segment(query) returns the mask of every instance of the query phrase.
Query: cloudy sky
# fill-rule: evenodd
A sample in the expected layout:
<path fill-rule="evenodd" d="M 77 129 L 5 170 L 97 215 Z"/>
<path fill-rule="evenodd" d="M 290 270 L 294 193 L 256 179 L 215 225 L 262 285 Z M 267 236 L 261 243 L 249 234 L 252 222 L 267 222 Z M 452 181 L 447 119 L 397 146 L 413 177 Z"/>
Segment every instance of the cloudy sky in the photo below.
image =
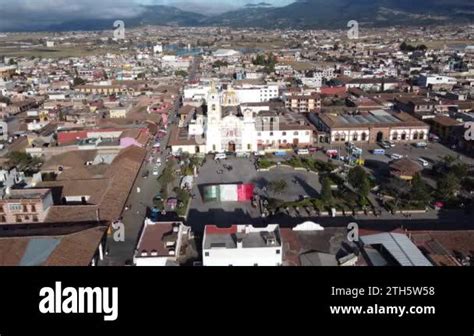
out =
<path fill-rule="evenodd" d="M 153 4 L 176 5 L 181 8 L 198 9 L 209 13 L 232 9 L 251 3 L 267 2 L 277 6 L 281 6 L 293 2 L 293 0 L 177 0 L 0 0 L 0 30 L 16 27 L 27 27 L 33 25 L 43 25 L 53 24 L 71 19 L 105 19 L 124 18 L 137 16 L 141 12 L 140 4 Z"/>

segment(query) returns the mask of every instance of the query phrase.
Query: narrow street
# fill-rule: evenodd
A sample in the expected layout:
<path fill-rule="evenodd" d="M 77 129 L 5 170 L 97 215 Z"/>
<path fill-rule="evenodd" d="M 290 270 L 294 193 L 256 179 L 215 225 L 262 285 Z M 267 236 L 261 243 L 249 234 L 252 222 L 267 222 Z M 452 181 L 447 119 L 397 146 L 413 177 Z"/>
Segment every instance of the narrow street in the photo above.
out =
<path fill-rule="evenodd" d="M 102 266 L 121 266 L 130 264 L 133 258 L 134 251 L 142 229 L 144 221 L 147 215 L 147 211 L 153 207 L 153 197 L 159 192 L 159 184 L 157 180 L 165 165 L 161 164 L 158 175 L 153 175 L 152 171 L 156 163 L 158 156 L 153 154 L 153 147 L 154 141 L 153 139 L 147 147 L 147 154 L 127 201 L 127 205 L 131 206 L 128 210 L 124 210 L 122 223 L 123 222 L 125 226 L 125 242 L 115 242 L 113 234 L 109 235 L 107 243 L 108 249 L 108 255 L 105 256 L 103 261 L 98 264 Z M 161 150 L 159 156 L 164 163 L 168 152 L 166 148 L 170 135 L 169 131 L 160 142 L 160 146 Z M 181 104 L 179 97 L 170 113 L 169 125 L 173 124 Z M 144 179 L 143 175 L 147 170 L 149 173 L 148 177 Z M 151 162 L 148 160 L 151 155 L 153 159 Z"/>

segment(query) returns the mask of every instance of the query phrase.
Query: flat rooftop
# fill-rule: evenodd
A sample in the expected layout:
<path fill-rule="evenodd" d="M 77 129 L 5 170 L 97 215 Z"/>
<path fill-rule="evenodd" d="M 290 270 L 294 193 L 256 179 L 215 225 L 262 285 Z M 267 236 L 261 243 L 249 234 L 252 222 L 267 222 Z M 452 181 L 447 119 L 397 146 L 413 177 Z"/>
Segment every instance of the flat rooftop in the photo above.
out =
<path fill-rule="evenodd" d="M 237 226 L 234 226 L 229 229 L 220 229 L 208 226 L 206 228 L 206 234 L 204 240 L 204 249 L 234 249 L 238 247 L 238 242 L 242 242 L 242 248 L 253 248 L 276 247 L 281 246 L 281 238 L 278 230 L 271 231 L 269 230 L 251 230 L 250 232 L 238 231 Z"/>

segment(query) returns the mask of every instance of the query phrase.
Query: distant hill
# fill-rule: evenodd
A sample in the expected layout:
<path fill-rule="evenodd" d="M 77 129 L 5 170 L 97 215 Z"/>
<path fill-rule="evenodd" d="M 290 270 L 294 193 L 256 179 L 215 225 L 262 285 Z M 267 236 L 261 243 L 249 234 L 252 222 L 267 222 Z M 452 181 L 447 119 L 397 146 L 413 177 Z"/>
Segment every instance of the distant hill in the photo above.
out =
<path fill-rule="evenodd" d="M 474 22 L 474 1 L 470 0 L 300 0 L 285 7 L 273 8 L 247 8 L 226 13 L 207 19 L 206 23 L 213 25 L 227 25 L 235 27 L 245 27 L 254 26 L 266 28 L 285 28 L 289 27 L 300 28 L 331 28 L 344 27 L 349 20 L 357 20 L 362 24 L 373 26 L 411 25 L 420 25 L 438 23 L 451 23 L 454 18 L 458 22 Z"/>
<path fill-rule="evenodd" d="M 124 20 L 126 27 L 135 27 L 147 25 L 187 26 L 199 26 L 208 18 L 204 15 L 179 9 L 171 6 L 160 6 L 143 6 L 144 10 L 142 14 L 134 18 L 128 18 Z M 113 22 L 116 20 L 96 19 L 82 20 L 66 21 L 59 24 L 49 26 L 44 30 L 55 31 L 90 30 L 96 30 L 113 29 Z"/>

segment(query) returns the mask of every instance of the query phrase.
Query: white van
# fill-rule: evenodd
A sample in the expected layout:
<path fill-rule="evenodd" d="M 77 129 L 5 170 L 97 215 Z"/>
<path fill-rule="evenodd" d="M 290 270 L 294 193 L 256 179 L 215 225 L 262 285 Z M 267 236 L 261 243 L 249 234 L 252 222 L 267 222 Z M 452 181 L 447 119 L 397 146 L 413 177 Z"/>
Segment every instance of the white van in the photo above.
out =
<path fill-rule="evenodd" d="M 214 159 L 217 160 L 223 160 L 227 159 L 227 155 L 224 153 L 218 153 L 216 154 Z"/>
<path fill-rule="evenodd" d="M 424 167 L 428 167 L 429 166 L 429 162 L 421 158 L 418 158 L 418 162 Z"/>

